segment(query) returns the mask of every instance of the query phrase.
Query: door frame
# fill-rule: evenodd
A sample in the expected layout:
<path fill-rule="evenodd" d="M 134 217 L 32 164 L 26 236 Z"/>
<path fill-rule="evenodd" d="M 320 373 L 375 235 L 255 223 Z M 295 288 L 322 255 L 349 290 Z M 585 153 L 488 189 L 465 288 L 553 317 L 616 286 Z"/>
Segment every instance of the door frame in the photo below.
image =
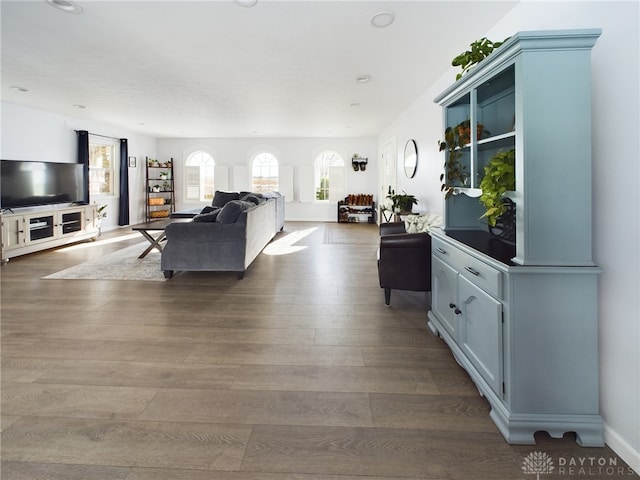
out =
<path fill-rule="evenodd" d="M 379 200 L 378 204 L 381 209 L 382 203 L 388 194 L 389 187 L 395 191 L 397 188 L 397 138 L 393 137 L 382 145 L 380 148 L 380 168 L 379 175 L 380 181 Z M 378 223 L 382 223 L 382 213 L 376 217 L 378 217 Z"/>

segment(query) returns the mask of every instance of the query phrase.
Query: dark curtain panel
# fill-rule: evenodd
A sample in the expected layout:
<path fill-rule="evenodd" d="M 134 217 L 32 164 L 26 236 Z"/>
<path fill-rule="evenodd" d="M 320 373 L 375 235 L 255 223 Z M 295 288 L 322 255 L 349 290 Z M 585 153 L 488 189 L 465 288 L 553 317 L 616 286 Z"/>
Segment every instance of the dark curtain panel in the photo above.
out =
<path fill-rule="evenodd" d="M 129 225 L 129 193 L 128 170 L 128 143 L 127 139 L 120 139 L 120 190 L 119 213 L 119 218 L 118 223 L 120 226 Z"/>
<path fill-rule="evenodd" d="M 89 202 L 89 131 L 77 131 L 78 144 L 78 148 L 77 150 L 78 154 L 77 163 L 83 164 L 84 168 L 83 169 L 84 183 L 85 187 L 84 194 L 84 202 L 88 204 Z"/>

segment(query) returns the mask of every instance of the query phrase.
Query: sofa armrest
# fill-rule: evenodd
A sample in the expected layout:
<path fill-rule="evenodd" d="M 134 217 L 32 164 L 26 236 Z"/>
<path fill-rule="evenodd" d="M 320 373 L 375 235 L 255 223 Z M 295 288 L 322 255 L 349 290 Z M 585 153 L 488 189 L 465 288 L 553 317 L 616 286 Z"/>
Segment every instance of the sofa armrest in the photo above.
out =
<path fill-rule="evenodd" d="M 390 289 L 421 291 L 429 291 L 431 287 L 431 236 L 426 233 L 410 233 L 406 234 L 395 234 L 380 237 L 380 245 L 378 267 L 380 286 L 385 289 L 385 302 L 389 304 L 389 295 Z"/>
<path fill-rule="evenodd" d="M 387 249 L 415 249 L 426 250 L 430 256 L 431 238 L 427 233 L 401 233 L 399 234 L 386 235 L 380 237 L 380 247 L 381 251 Z"/>
<path fill-rule="evenodd" d="M 230 241 L 237 241 L 241 238 L 244 238 L 245 225 L 240 223 L 228 224 L 220 224 L 213 222 L 175 222 L 166 226 L 165 230 L 167 241 L 200 242 L 210 243 Z"/>
<path fill-rule="evenodd" d="M 379 230 L 381 236 L 395 234 L 401 234 L 406 233 L 405 226 L 404 222 L 390 222 L 388 223 L 381 223 Z"/>

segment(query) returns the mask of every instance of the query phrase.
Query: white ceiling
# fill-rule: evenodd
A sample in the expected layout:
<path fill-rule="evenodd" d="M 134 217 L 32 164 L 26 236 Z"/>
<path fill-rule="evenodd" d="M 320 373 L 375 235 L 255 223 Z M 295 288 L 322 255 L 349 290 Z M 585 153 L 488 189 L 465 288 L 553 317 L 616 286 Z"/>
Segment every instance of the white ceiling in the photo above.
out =
<path fill-rule="evenodd" d="M 43 0 L 1 1 L 1 62 L 2 100 L 75 118 L 96 120 L 157 137 L 352 137 L 377 135 L 448 69 L 452 58 L 483 35 L 518 2 L 514 1 L 291 1 L 259 0 L 254 8 L 241 7 L 232 0 L 206 1 L 75 1 L 83 10 L 81 14 L 69 14 L 54 8 Z M 386 10 L 394 12 L 396 21 L 388 28 L 373 28 L 369 19 L 377 12 Z M 359 75 L 371 75 L 371 82 L 362 84 L 355 81 Z M 16 92 L 15 86 L 26 88 L 28 92 Z"/>

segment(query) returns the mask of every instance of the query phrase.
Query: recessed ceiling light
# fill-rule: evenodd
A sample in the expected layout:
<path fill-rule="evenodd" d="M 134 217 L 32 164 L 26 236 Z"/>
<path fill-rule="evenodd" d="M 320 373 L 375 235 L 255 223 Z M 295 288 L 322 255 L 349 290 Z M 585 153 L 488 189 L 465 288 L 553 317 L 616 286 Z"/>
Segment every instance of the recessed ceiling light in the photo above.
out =
<path fill-rule="evenodd" d="M 395 20 L 395 16 L 392 12 L 388 11 L 382 11 L 375 14 L 371 17 L 370 21 L 373 26 L 377 28 L 383 28 L 388 26 L 392 24 Z"/>
<path fill-rule="evenodd" d="M 351 103 L 350 106 L 354 108 L 359 107 L 360 105 L 360 103 L 356 102 L 355 103 Z"/>
<path fill-rule="evenodd" d="M 48 4 L 54 7 L 67 13 L 71 13 L 78 14 L 82 12 L 82 8 L 72 1 L 68 0 L 45 0 Z"/>
<path fill-rule="evenodd" d="M 10 88 L 15 91 L 23 93 L 25 93 L 29 91 L 28 89 L 20 86 L 11 86 Z"/>
<path fill-rule="evenodd" d="M 235 0 L 237 4 L 243 7 L 252 7 L 256 5 L 257 4 L 257 0 Z"/>
<path fill-rule="evenodd" d="M 86 109 L 86 106 L 81 104 L 75 104 L 71 106 L 75 107 L 73 108 L 82 109 Z"/>
<path fill-rule="evenodd" d="M 356 77 L 356 81 L 359 83 L 366 83 L 370 81 L 371 80 L 371 76 L 369 75 L 361 75 Z"/>

